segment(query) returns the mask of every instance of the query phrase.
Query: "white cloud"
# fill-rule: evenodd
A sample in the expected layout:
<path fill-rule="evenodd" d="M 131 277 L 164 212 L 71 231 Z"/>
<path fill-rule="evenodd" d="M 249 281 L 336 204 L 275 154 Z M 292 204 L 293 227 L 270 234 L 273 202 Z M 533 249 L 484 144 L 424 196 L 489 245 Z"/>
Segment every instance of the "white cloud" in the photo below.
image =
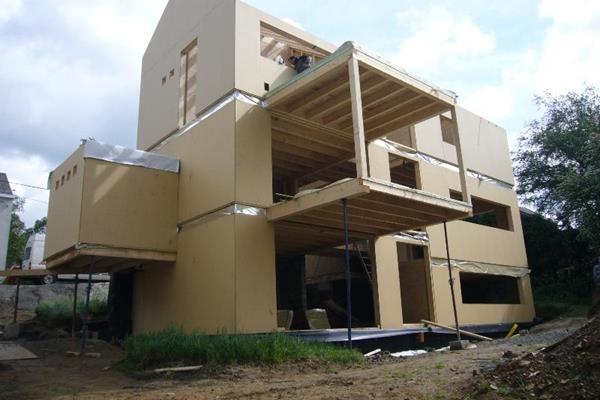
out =
<path fill-rule="evenodd" d="M 301 30 L 305 30 L 305 29 L 302 24 L 289 17 L 286 17 L 282 18 L 283 21 Z"/>
<path fill-rule="evenodd" d="M 1 24 L 20 14 L 22 7 L 22 0 L 2 0 L 0 3 L 0 24 Z"/>
<path fill-rule="evenodd" d="M 482 54 L 492 52 L 495 47 L 495 39 L 493 35 L 485 32 L 479 27 L 467 16 L 458 16 L 443 7 L 424 9 L 411 8 L 396 15 L 400 29 L 408 31 L 408 37 L 402 41 L 396 54 L 392 59 L 393 62 L 404 68 L 422 73 L 432 74 L 443 69 L 445 65 L 455 62 L 459 58 L 468 60 L 473 59 Z"/>
<path fill-rule="evenodd" d="M 60 3 L 30 1 L 0 0 L 0 53 L 7 62 L 0 63 L 0 135 L 3 150 L 0 158 L 0 171 L 6 172 L 11 180 L 23 183 L 45 186 L 48 172 L 77 147 L 80 138 L 91 136 L 111 143 L 131 146 L 135 144 L 141 61 L 142 55 L 167 0 L 132 0 L 125 2 L 114 0 L 66 0 Z M 24 219 L 28 225 L 46 213 L 46 195 L 38 190 L 14 184 L 17 194 L 27 196 Z"/>
<path fill-rule="evenodd" d="M 572 0 L 568 2 L 552 0 L 542 0 L 538 8 L 538 13 L 541 18 L 549 19 L 551 23 L 544 40 L 535 81 L 537 91 L 548 90 L 555 94 L 563 93 L 570 90 L 579 90 L 583 83 L 600 85 L 600 75 L 598 71 L 600 67 L 600 2 L 593 0 Z"/>

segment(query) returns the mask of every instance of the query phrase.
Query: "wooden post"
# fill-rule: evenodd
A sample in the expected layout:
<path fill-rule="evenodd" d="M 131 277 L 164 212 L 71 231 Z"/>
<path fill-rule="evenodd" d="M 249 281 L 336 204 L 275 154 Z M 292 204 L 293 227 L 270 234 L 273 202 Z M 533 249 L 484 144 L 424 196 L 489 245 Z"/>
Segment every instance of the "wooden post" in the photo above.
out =
<path fill-rule="evenodd" d="M 13 323 L 17 323 L 18 309 L 19 298 L 20 288 L 21 279 L 18 275 L 16 278 L 17 283 L 15 297 L 14 306 Z"/>
<path fill-rule="evenodd" d="M 74 296 L 73 303 L 72 320 L 72 324 L 71 335 L 73 339 L 75 336 L 76 322 L 77 312 L 76 314 L 77 309 L 78 283 L 79 281 L 78 274 L 75 275 Z"/>
<path fill-rule="evenodd" d="M 457 340 L 460 341 L 461 339 L 461 331 L 459 325 L 457 310 L 455 297 L 454 284 L 454 280 L 452 276 L 452 270 L 450 258 L 448 237 L 447 232 L 446 222 L 444 220 L 443 224 L 445 237 L 445 243 L 447 258 L 449 278 L 449 284 L 450 286 L 452 303 L 454 316 Z"/>
<path fill-rule="evenodd" d="M 459 170 L 459 175 L 461 186 L 462 200 L 465 202 L 470 203 L 470 201 L 467 183 L 467 170 L 464 164 L 464 162 L 460 138 L 457 116 L 456 109 L 454 106 L 451 110 L 451 115 L 453 126 L 454 139 L 457 157 L 457 161 Z"/>
<path fill-rule="evenodd" d="M 354 135 L 355 155 L 356 169 L 358 178 L 369 177 L 366 150 L 362 107 L 361 88 L 358 62 L 354 54 L 352 54 L 348 62 L 350 91 L 352 109 L 353 131 Z"/>
<path fill-rule="evenodd" d="M 347 335 L 349 348 L 352 349 L 352 299 L 351 290 L 352 286 L 351 281 L 351 267 L 350 260 L 349 237 L 348 209 L 347 208 L 347 199 L 343 198 L 342 201 L 343 210 L 344 228 L 344 252 L 345 258 L 346 280 L 346 303 L 347 325 Z"/>
<path fill-rule="evenodd" d="M 82 335 L 80 349 L 80 355 L 83 355 L 84 353 L 88 332 L 89 307 L 90 298 L 91 290 L 91 285 L 93 269 L 95 260 L 93 255 L 91 258 L 88 273 L 88 279 L 85 305 L 84 314 L 82 318 Z"/>

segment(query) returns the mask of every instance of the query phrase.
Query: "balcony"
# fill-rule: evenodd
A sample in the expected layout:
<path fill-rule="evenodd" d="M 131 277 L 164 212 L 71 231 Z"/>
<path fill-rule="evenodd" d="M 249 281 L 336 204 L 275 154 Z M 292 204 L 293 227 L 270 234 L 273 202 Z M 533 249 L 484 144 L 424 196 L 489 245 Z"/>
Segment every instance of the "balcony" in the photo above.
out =
<path fill-rule="evenodd" d="M 267 210 L 267 218 L 275 224 L 277 249 L 279 253 L 300 254 L 342 244 L 344 227 L 342 199 L 346 199 L 349 216 L 348 229 L 351 240 L 366 239 L 401 231 L 414 229 L 468 216 L 472 209 L 469 203 L 459 137 L 455 135 L 461 185 L 461 199 L 457 200 L 429 193 L 382 177 L 378 172 L 381 162 L 380 157 L 369 157 L 367 151 L 372 141 L 443 113 L 455 114 L 455 96 L 388 64 L 364 51 L 348 41 L 332 54 L 286 83 L 271 90 L 265 98 L 272 115 L 272 149 L 275 204 Z M 389 160 L 384 156 L 386 164 L 389 172 Z"/>

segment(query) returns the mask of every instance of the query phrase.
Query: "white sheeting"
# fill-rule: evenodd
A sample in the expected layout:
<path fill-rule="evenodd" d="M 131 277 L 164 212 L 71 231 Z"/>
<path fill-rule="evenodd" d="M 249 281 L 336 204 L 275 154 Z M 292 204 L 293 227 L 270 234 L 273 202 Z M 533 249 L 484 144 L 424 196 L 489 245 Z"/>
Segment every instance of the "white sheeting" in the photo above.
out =
<path fill-rule="evenodd" d="M 82 141 L 83 148 L 83 157 L 97 159 L 121 164 L 139 166 L 153 169 L 178 173 L 179 171 L 179 160 L 158 154 L 104 143 L 89 139 Z"/>
<path fill-rule="evenodd" d="M 387 139 L 378 139 L 373 142 L 379 146 L 385 148 L 388 152 L 417 161 L 421 161 L 457 172 L 459 171 L 458 166 L 448 162 L 415 150 Z M 513 185 L 478 172 L 470 170 L 467 170 L 467 175 L 480 181 L 489 183 L 507 189 L 513 189 Z"/>
<path fill-rule="evenodd" d="M 236 100 L 252 105 L 258 106 L 262 108 L 268 108 L 265 102 L 258 98 L 236 90 L 234 91 L 218 100 L 218 101 L 200 114 L 188 124 L 168 136 L 161 142 L 151 148 L 151 150 L 157 150 L 164 146 L 172 140 L 185 134 L 200 123 L 216 113 L 230 103 Z"/>
<path fill-rule="evenodd" d="M 250 216 L 266 216 L 266 210 L 262 208 L 240 204 L 236 203 L 221 209 L 208 214 L 202 216 L 186 223 L 179 225 L 179 230 L 183 230 L 192 226 L 205 223 L 224 216 L 239 214 Z"/>
<path fill-rule="evenodd" d="M 459 270 L 465 272 L 485 274 L 507 276 L 519 278 L 529 275 L 530 271 L 527 267 L 516 267 L 493 264 L 471 261 L 466 261 L 450 260 L 451 266 Z M 431 258 L 431 267 L 443 267 L 447 268 L 447 260 L 438 258 Z"/>

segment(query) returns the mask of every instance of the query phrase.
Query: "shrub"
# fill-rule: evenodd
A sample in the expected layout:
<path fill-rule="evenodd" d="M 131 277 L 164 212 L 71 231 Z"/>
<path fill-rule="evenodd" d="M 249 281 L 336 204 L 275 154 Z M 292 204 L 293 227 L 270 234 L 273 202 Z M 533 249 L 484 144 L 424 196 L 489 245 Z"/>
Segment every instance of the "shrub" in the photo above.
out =
<path fill-rule="evenodd" d="M 71 319 L 73 308 L 73 296 L 63 296 L 54 299 L 41 301 L 35 310 L 37 316 L 49 320 L 64 320 Z M 90 298 L 90 315 L 104 315 L 107 311 L 107 303 L 105 299 L 97 298 Z M 79 317 L 83 315 L 85 308 L 85 300 L 78 300 L 77 307 L 76 316 Z"/>
<path fill-rule="evenodd" d="M 187 333 L 180 328 L 173 327 L 159 332 L 135 335 L 128 338 L 125 343 L 126 358 L 124 364 L 125 368 L 146 368 L 182 362 L 187 363 L 200 364 L 275 364 L 287 361 L 295 361 L 313 359 L 346 364 L 359 362 L 363 360 L 362 354 L 356 351 L 334 346 L 326 343 L 305 341 L 298 338 L 280 333 L 266 334 L 252 334 L 235 335 L 229 334 L 207 335 L 195 332 Z"/>

